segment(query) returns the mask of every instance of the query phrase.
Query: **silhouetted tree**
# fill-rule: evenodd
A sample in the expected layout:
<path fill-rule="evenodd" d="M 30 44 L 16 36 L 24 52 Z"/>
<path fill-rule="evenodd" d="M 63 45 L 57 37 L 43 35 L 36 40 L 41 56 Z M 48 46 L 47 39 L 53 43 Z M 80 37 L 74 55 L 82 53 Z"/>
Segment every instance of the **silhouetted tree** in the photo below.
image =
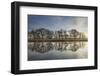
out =
<path fill-rule="evenodd" d="M 76 29 L 72 29 L 70 32 L 71 37 L 72 37 L 76 38 L 79 34 L 79 33 Z"/>

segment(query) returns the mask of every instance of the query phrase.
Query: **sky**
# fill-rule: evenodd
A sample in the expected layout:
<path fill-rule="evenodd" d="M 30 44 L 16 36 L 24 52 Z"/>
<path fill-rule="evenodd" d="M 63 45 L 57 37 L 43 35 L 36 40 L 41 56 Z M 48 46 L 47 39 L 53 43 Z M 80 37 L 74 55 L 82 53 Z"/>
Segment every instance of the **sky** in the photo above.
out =
<path fill-rule="evenodd" d="M 88 31 L 88 17 L 73 16 L 55 16 L 51 15 L 53 16 L 49 15 L 28 15 L 28 31 L 39 29 L 39 28 L 43 28 L 48 29 L 52 31 L 56 31 L 62 29 L 68 31 L 72 29 L 75 29 L 80 32 L 85 32 L 87 35 Z"/>

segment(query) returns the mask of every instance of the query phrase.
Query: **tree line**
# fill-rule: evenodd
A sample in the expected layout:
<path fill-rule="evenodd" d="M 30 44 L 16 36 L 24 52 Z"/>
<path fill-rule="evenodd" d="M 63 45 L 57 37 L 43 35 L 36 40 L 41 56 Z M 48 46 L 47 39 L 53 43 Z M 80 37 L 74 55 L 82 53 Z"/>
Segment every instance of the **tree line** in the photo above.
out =
<path fill-rule="evenodd" d="M 44 28 L 40 28 L 40 29 L 33 30 L 29 32 L 28 33 L 28 39 L 63 39 L 74 38 L 78 38 L 82 39 L 83 38 L 87 38 L 85 34 L 83 33 L 85 32 L 80 32 L 75 29 L 72 29 L 68 31 L 61 29 L 57 31 L 52 31 Z"/>

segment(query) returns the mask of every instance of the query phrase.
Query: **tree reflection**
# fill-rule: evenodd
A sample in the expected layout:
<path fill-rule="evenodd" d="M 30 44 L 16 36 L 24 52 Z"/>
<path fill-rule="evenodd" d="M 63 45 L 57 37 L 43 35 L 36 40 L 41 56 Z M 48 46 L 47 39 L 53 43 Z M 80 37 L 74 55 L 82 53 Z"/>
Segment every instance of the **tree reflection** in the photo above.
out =
<path fill-rule="evenodd" d="M 62 51 L 60 52 L 64 51 L 68 51 L 69 50 L 74 52 L 79 50 L 79 48 L 83 48 L 85 45 L 85 43 L 83 42 L 31 42 L 29 43 L 28 44 L 28 48 L 29 50 L 41 53 L 45 53 L 51 51 Z"/>

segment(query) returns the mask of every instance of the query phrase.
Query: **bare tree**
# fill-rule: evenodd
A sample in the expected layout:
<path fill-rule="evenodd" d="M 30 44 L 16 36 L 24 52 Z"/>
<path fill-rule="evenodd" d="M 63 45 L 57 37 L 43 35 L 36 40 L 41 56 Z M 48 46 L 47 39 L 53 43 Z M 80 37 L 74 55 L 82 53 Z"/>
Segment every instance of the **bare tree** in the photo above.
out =
<path fill-rule="evenodd" d="M 78 38 L 76 37 L 80 34 L 79 33 L 76 29 L 72 29 L 70 32 L 71 37 Z"/>

